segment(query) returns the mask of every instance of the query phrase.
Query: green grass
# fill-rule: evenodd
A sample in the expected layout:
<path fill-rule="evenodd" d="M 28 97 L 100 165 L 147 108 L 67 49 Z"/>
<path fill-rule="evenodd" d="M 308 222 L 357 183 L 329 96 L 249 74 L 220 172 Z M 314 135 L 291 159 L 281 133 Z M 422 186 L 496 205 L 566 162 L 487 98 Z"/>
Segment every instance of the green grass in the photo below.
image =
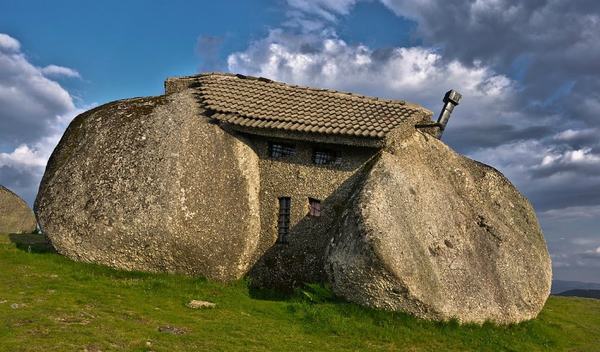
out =
<path fill-rule="evenodd" d="M 38 234 L 21 237 L 0 235 L 0 351 L 310 351 L 569 351 L 600 351 L 600 300 L 551 297 L 538 319 L 513 326 L 499 327 L 492 324 L 459 326 L 456 322 L 436 323 L 416 319 L 404 314 L 375 311 L 329 297 L 327 290 L 316 288 L 285 298 L 264 292 L 250 292 L 244 282 L 225 285 L 179 276 L 124 272 L 93 265 L 77 263 L 47 251 Z M 208 300 L 217 303 L 217 309 L 193 310 L 185 306 L 192 299 Z M 185 333 L 178 335 L 158 331 L 163 326 L 177 327 Z"/>

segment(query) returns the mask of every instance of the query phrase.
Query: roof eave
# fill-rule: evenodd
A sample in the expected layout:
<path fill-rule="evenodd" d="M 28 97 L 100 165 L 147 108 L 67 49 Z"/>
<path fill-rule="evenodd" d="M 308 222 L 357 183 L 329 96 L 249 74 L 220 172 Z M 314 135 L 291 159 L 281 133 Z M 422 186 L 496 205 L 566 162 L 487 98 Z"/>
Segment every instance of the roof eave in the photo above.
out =
<path fill-rule="evenodd" d="M 257 128 L 245 126 L 241 126 L 223 122 L 219 123 L 224 130 L 234 131 L 254 135 L 273 138 L 293 140 L 316 143 L 346 145 L 373 148 L 383 148 L 386 143 L 385 138 L 362 137 L 354 136 L 337 135 L 317 133 L 310 133 L 277 129 L 261 128 Z"/>

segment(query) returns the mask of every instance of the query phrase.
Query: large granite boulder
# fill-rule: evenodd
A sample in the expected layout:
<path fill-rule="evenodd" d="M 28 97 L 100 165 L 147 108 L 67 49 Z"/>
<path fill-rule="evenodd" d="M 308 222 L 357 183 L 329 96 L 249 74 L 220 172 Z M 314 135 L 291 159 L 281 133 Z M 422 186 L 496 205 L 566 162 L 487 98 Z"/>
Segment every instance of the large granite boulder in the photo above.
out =
<path fill-rule="evenodd" d="M 488 166 L 461 156 L 433 137 L 416 131 L 385 150 L 362 183 L 354 192 L 337 232 L 329 246 L 325 268 L 334 291 L 349 300 L 360 304 L 382 309 L 404 311 L 426 319 L 445 320 L 455 318 L 462 322 L 482 322 L 489 320 L 501 323 L 512 323 L 534 318 L 541 310 L 550 292 L 551 276 L 551 262 L 543 236 L 531 205 L 500 172 Z"/>
<path fill-rule="evenodd" d="M 36 230 L 37 226 L 36 220 L 32 211 L 24 200 L 8 189 L 0 185 L 0 233 L 8 234 L 11 233 L 30 233 Z"/>
<path fill-rule="evenodd" d="M 41 228 L 60 253 L 79 261 L 99 263 L 122 269 L 161 272 L 173 272 L 204 276 L 213 280 L 227 281 L 242 277 L 256 260 L 260 233 L 258 156 L 241 138 L 232 136 L 208 121 L 192 92 L 187 91 L 165 96 L 124 100 L 104 105 L 76 117 L 70 125 L 50 158 L 35 204 L 35 210 Z"/>

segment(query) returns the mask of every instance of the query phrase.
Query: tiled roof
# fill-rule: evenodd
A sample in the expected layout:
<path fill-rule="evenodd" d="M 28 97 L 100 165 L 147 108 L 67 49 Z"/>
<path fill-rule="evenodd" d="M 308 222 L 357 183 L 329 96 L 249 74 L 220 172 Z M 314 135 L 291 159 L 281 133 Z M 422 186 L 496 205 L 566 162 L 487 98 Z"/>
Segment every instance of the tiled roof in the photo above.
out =
<path fill-rule="evenodd" d="M 238 75 L 213 73 L 194 76 L 195 84 L 207 108 L 216 112 L 212 117 L 220 121 L 235 125 L 253 128 L 282 130 L 335 135 L 380 138 L 412 117 L 416 117 L 418 121 L 429 121 L 430 113 L 424 108 L 403 101 L 379 99 L 348 93 L 289 85 L 264 79 Z"/>

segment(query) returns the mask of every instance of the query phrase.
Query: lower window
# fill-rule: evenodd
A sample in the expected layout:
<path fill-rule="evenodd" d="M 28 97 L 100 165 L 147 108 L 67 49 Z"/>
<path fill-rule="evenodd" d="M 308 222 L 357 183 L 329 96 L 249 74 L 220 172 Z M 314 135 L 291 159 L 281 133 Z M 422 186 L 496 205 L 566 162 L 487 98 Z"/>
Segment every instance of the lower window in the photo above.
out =
<path fill-rule="evenodd" d="M 289 232 L 290 221 L 291 203 L 291 197 L 279 197 L 279 206 L 278 229 L 278 237 L 277 242 L 282 243 L 287 243 L 287 239 Z"/>
<path fill-rule="evenodd" d="M 311 198 L 309 198 L 309 215 L 312 216 L 318 217 L 321 216 L 321 201 L 317 199 Z"/>

